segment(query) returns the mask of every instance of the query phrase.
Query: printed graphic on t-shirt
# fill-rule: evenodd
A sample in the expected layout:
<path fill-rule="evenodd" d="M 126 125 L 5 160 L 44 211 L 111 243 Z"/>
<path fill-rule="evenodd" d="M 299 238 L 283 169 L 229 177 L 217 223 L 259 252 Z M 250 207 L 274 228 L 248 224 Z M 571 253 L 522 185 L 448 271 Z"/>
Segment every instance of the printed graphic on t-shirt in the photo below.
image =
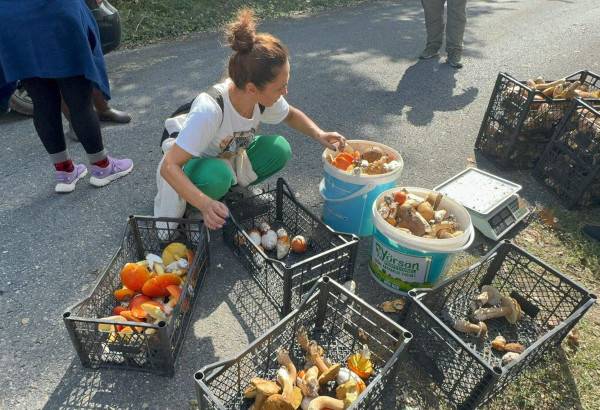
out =
<path fill-rule="evenodd" d="M 237 152 L 240 149 L 247 149 L 250 144 L 254 139 L 256 130 L 252 128 L 247 131 L 242 131 L 234 132 L 233 136 L 229 136 L 225 138 L 221 141 L 220 146 L 222 153 L 230 152 L 233 153 Z"/>

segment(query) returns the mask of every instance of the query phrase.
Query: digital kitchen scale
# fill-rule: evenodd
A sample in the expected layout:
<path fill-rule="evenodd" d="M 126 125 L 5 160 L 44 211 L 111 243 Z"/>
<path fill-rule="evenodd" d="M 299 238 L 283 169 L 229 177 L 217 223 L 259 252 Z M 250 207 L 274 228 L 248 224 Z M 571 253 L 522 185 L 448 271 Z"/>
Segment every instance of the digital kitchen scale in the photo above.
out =
<path fill-rule="evenodd" d="M 498 240 L 528 215 L 530 211 L 518 194 L 522 187 L 517 184 L 476 168 L 468 168 L 434 188 L 434 190 L 444 194 L 462 204 L 470 213 L 473 225 L 485 236 L 494 240 Z"/>

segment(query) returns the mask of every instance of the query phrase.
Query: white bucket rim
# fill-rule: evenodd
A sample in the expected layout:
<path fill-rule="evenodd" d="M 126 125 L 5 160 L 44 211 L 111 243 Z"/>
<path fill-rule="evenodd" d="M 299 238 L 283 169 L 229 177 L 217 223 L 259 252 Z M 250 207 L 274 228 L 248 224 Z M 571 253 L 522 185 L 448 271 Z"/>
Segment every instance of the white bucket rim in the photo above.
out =
<path fill-rule="evenodd" d="M 464 228 L 464 233 L 457 238 L 435 239 L 423 238 L 408 234 L 392 227 L 377 211 L 377 206 L 384 196 L 404 188 L 410 193 L 421 195 L 435 191 L 431 189 L 415 187 L 402 187 L 398 186 L 380 193 L 373 203 L 372 210 L 374 227 L 382 233 L 387 238 L 401 245 L 404 245 L 411 249 L 432 252 L 452 253 L 461 251 L 466 249 L 474 242 L 475 232 L 470 215 L 464 206 L 445 195 L 441 201 L 451 204 L 453 209 L 452 211 L 459 220 L 459 215 L 456 215 L 457 211 L 461 213 L 460 220 L 467 221 Z"/>
<path fill-rule="evenodd" d="M 327 154 L 333 154 L 336 152 L 326 148 L 322 154 L 322 160 L 325 172 L 345 182 L 361 185 L 369 183 L 383 183 L 393 181 L 399 179 L 401 172 L 403 171 L 404 165 L 403 159 L 400 153 L 396 150 L 384 144 L 378 142 L 365 140 L 347 140 L 347 143 L 351 145 L 363 145 L 376 146 L 387 152 L 392 154 L 394 160 L 400 161 L 400 166 L 393 170 L 383 174 L 375 175 L 370 175 L 366 174 L 356 175 L 350 174 L 337 168 L 327 161 Z"/>

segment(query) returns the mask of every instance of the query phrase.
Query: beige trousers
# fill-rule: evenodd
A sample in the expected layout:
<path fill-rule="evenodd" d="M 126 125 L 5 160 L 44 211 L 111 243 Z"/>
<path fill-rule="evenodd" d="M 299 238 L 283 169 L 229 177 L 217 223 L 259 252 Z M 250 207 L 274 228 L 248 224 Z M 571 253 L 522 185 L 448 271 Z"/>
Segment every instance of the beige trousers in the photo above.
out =
<path fill-rule="evenodd" d="M 467 0 L 421 0 L 424 9 L 427 37 L 427 48 L 439 50 L 443 42 L 444 26 L 444 3 L 447 3 L 446 42 L 446 52 L 461 52 L 463 47 L 463 39 L 466 22 L 466 6 Z"/>

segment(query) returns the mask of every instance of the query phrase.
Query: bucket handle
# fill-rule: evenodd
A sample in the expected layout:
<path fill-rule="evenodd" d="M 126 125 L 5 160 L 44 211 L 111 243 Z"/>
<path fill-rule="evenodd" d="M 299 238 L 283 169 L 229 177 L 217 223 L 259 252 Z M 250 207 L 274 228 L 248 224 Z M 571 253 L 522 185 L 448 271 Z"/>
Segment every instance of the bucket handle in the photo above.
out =
<path fill-rule="evenodd" d="M 321 179 L 319 186 L 319 190 L 322 197 L 325 201 L 330 202 L 343 202 L 363 195 L 368 193 L 377 186 L 373 184 L 369 184 L 365 185 L 360 189 L 352 193 L 345 197 L 339 198 L 331 198 L 327 197 L 324 193 L 325 189 L 324 185 L 325 185 L 324 179 Z"/>

